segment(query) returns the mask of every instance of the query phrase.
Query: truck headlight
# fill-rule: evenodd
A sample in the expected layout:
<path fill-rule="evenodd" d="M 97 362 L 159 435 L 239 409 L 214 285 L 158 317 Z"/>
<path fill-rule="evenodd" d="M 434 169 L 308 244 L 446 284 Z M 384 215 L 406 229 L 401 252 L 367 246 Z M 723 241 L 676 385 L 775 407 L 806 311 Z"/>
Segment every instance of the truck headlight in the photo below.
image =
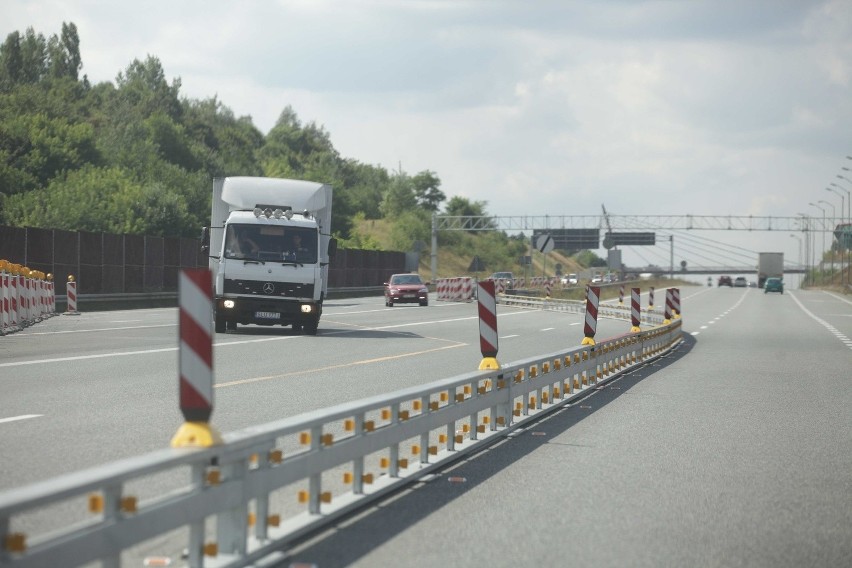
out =
<path fill-rule="evenodd" d="M 302 303 L 301 308 L 302 313 L 311 313 L 313 310 L 313 306 L 309 304 L 303 304 Z"/>
<path fill-rule="evenodd" d="M 234 308 L 235 304 L 234 300 L 227 299 L 223 301 L 223 307 L 229 309 Z"/>

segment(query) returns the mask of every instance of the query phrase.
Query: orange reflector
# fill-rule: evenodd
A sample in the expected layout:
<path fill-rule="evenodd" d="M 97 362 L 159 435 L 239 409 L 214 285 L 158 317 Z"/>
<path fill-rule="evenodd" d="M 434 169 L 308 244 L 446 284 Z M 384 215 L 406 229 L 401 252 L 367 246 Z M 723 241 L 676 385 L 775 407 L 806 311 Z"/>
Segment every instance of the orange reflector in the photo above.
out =
<path fill-rule="evenodd" d="M 365 422 L 364 423 L 364 431 L 369 432 L 373 431 L 375 426 L 373 421 L 367 421 Z"/>
<path fill-rule="evenodd" d="M 398 460 L 398 467 L 404 469 L 408 467 L 408 459 L 404 458 Z"/>
<path fill-rule="evenodd" d="M 247 519 L 248 526 L 253 527 L 256 523 L 256 517 L 255 513 L 249 513 L 248 516 L 248 521 Z"/>
<path fill-rule="evenodd" d="M 215 543 L 208 543 L 203 546 L 203 554 L 206 556 L 214 557 L 218 555 L 218 545 Z"/>
<path fill-rule="evenodd" d="M 320 497 L 321 502 L 327 504 L 332 502 L 332 494 L 329 492 L 323 492 Z"/>
<path fill-rule="evenodd" d="M 307 503 L 309 498 L 308 492 L 305 490 L 300 490 L 298 493 L 298 502 L 301 504 Z"/>
<path fill-rule="evenodd" d="M 380 460 L 380 467 L 384 469 L 388 468 L 390 464 L 390 460 L 386 457 L 382 457 Z"/>
<path fill-rule="evenodd" d="M 370 474 L 366 474 L 362 475 L 362 482 L 366 484 L 372 484 L 374 479 L 374 477 L 372 473 L 368 473 Z"/>
<path fill-rule="evenodd" d="M 206 476 L 206 480 L 208 485 L 218 485 L 221 481 L 221 472 L 217 469 L 212 469 L 207 472 Z"/>
<path fill-rule="evenodd" d="M 321 438 L 323 445 L 327 446 L 331 446 L 333 443 L 333 434 L 329 433 L 322 435 L 322 438 Z"/>
<path fill-rule="evenodd" d="M 439 397 L 441 402 L 447 402 L 448 400 L 448 393 L 446 392 L 442 392 Z"/>
<path fill-rule="evenodd" d="M 421 410 L 422 406 L 421 401 L 417 400 L 414 400 L 412 404 L 413 409 L 417 411 Z"/>
<path fill-rule="evenodd" d="M 429 406 L 430 410 L 435 411 L 437 411 L 439 408 L 439 402 L 435 401 L 431 402 L 430 402 Z"/>
<path fill-rule="evenodd" d="M 146 557 L 143 561 L 143 566 L 148 567 L 166 567 L 170 566 L 172 562 L 171 558 L 167 557 Z"/>
<path fill-rule="evenodd" d="M 355 422 L 351 419 L 347 419 L 344 423 L 344 427 L 345 431 L 350 432 L 354 431 L 355 426 Z"/>
<path fill-rule="evenodd" d="M 268 457 L 270 463 L 280 464 L 283 459 L 283 450 L 271 450 Z"/>
<path fill-rule="evenodd" d="M 349 484 L 353 483 L 354 479 L 353 473 L 349 472 L 344 472 L 343 476 L 343 480 L 344 484 Z"/>
<path fill-rule="evenodd" d="M 439 443 L 444 444 L 447 442 L 447 435 L 445 434 L 439 434 L 438 439 Z"/>
<path fill-rule="evenodd" d="M 311 438 L 310 433 L 306 432 L 301 432 L 299 438 L 300 444 L 305 445 L 307 445 L 311 443 Z"/>
<path fill-rule="evenodd" d="M 26 550 L 26 536 L 22 533 L 11 533 L 6 536 L 5 543 L 5 549 L 10 552 L 21 553 Z"/>
<path fill-rule="evenodd" d="M 137 509 L 137 498 L 132 496 L 131 496 L 121 498 L 120 503 L 120 508 L 122 512 L 127 513 L 135 513 Z"/>
<path fill-rule="evenodd" d="M 457 476 L 452 476 L 447 478 L 449 483 L 464 483 L 467 481 L 465 477 Z"/>
<path fill-rule="evenodd" d="M 411 450 L 412 455 L 419 455 L 420 453 L 420 446 L 418 445 L 412 445 Z"/>
<path fill-rule="evenodd" d="M 104 500 L 102 495 L 96 494 L 89 495 L 88 504 L 89 511 L 92 513 L 102 513 L 104 506 Z"/>
<path fill-rule="evenodd" d="M 267 525 L 273 527 L 278 527 L 280 524 L 280 515 L 271 515 L 267 517 Z"/>
<path fill-rule="evenodd" d="M 383 409 L 381 412 L 381 416 L 382 420 L 390 420 L 391 416 L 391 411 L 388 409 Z"/>

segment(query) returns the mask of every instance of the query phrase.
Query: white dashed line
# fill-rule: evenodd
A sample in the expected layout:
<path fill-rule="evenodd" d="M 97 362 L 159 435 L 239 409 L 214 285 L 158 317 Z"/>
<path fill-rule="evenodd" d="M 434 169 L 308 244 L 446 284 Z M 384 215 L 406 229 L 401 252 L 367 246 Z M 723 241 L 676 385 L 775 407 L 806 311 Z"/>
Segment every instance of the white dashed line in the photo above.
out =
<path fill-rule="evenodd" d="M 852 341 L 844 334 L 838 330 L 831 324 L 820 318 L 807 309 L 797 297 L 792 293 L 789 294 L 798 305 L 807 315 L 826 328 L 829 332 L 840 340 L 843 344 L 852 349 Z"/>
<path fill-rule="evenodd" d="M 28 415 L 22 415 L 13 417 L 5 418 L 0 419 L 0 423 L 4 423 L 23 420 L 35 418 L 43 416 L 39 414 L 30 414 Z"/>

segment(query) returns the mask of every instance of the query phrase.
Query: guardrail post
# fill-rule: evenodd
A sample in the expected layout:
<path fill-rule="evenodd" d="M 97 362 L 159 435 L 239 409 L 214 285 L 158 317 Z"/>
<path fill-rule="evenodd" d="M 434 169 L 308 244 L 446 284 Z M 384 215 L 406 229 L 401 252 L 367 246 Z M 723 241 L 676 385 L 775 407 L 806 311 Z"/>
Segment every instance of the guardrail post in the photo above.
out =
<path fill-rule="evenodd" d="M 65 315 L 80 315 L 77 309 L 77 284 L 73 275 L 69 275 L 67 281 L 66 289 L 67 303 Z"/>
<path fill-rule="evenodd" d="M 595 345 L 594 337 L 596 333 L 600 292 L 600 287 L 594 286 L 587 286 L 586 308 L 584 330 L 584 338 L 580 345 Z"/>
<path fill-rule="evenodd" d="M 673 316 L 675 319 L 679 319 L 681 314 L 680 295 L 680 291 L 677 287 L 672 289 L 673 312 Z"/>
<path fill-rule="evenodd" d="M 671 323 L 672 315 L 672 306 L 673 302 L 672 297 L 672 288 L 667 288 L 665 298 L 664 319 L 663 324 L 667 325 Z"/>
<path fill-rule="evenodd" d="M 641 326 L 641 301 L 640 288 L 631 288 L 631 324 L 632 322 L 631 332 L 634 333 L 641 331 L 640 324 Z"/>
<path fill-rule="evenodd" d="M 203 268 L 182 270 L 179 279 L 179 324 L 180 332 L 179 355 L 179 383 L 180 407 L 185 421 L 171 441 L 172 447 L 206 447 L 222 444 L 222 437 L 209 423 L 213 405 L 213 360 L 212 339 L 213 335 L 212 284 L 210 269 Z"/>
<path fill-rule="evenodd" d="M 246 554 L 248 531 L 248 516 L 247 503 L 246 502 L 218 514 L 216 520 L 217 544 L 219 553 L 232 554 L 242 558 Z M 247 467 L 245 459 L 225 465 L 222 469 L 223 481 L 230 483 L 234 483 L 244 486 L 244 480 Z"/>
<path fill-rule="evenodd" d="M 478 283 L 478 302 L 480 345 L 483 358 L 479 366 L 479 370 L 500 370 L 500 365 L 496 358 L 498 351 L 498 342 L 495 285 L 494 281 L 483 281 Z"/>

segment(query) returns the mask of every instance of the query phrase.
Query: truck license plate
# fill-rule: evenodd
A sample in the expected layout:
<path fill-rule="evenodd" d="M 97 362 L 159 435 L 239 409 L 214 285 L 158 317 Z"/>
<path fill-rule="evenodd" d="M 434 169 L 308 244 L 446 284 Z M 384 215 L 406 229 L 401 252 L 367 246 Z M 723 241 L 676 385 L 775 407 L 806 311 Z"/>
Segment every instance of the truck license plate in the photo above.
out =
<path fill-rule="evenodd" d="M 404 294 L 403 297 L 406 298 L 414 298 L 417 296 L 414 294 Z"/>
<path fill-rule="evenodd" d="M 259 311 L 255 313 L 255 317 L 259 319 L 280 319 L 280 314 L 276 312 L 267 312 Z"/>

